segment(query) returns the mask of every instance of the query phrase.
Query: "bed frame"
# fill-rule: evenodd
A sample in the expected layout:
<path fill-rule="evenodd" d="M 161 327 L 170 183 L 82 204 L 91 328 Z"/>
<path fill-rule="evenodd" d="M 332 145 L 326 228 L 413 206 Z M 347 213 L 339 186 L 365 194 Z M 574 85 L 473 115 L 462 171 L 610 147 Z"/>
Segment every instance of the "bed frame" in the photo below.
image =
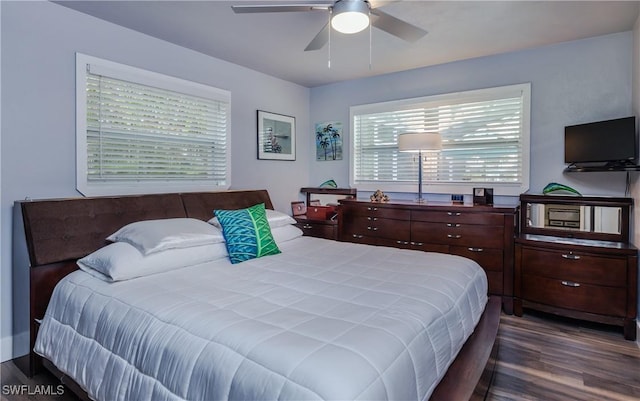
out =
<path fill-rule="evenodd" d="M 88 399 L 87 395 L 78 384 L 62 373 L 50 362 L 35 354 L 33 350 L 39 326 L 38 322 L 44 315 L 54 287 L 64 276 L 77 269 L 76 260 L 106 245 L 105 238 L 124 225 L 141 220 L 180 217 L 189 217 L 205 220 L 211 218 L 214 209 L 240 209 L 264 202 L 267 209 L 274 209 L 267 190 L 160 194 L 128 196 L 61 199 L 29 201 L 17 201 L 14 206 L 14 245 L 13 249 L 14 303 L 14 333 L 26 330 L 16 330 L 16 322 L 23 322 L 28 312 L 28 328 L 30 335 L 30 353 L 13 361 L 29 378 L 44 368 L 50 371 L 82 399 Z M 430 399 L 434 400 L 481 400 L 485 398 L 492 380 L 498 348 L 497 333 L 500 316 L 500 299 L 492 296 L 476 329 L 465 345 Z M 28 306 L 18 295 L 26 290 L 29 295 Z"/>

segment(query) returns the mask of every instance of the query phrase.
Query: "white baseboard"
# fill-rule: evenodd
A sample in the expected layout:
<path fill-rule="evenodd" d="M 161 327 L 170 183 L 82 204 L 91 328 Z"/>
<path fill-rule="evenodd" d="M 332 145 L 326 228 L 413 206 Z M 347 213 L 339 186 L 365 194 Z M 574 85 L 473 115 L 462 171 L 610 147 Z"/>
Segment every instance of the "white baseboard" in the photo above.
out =
<path fill-rule="evenodd" d="M 27 354 L 29 351 L 30 335 L 28 331 L 26 331 L 13 336 L 2 337 L 0 340 L 0 362 L 4 362 Z"/>
<path fill-rule="evenodd" d="M 10 337 L 2 337 L 0 340 L 0 362 L 4 362 L 8 360 L 13 359 L 13 337 L 9 336 Z"/>

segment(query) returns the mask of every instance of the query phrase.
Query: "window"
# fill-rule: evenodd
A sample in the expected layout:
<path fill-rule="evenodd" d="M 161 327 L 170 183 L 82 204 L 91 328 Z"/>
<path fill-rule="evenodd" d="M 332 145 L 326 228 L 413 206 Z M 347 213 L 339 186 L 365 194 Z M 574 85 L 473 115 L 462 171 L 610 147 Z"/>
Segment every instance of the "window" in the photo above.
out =
<path fill-rule="evenodd" d="M 529 127 L 530 83 L 510 86 L 350 107 L 352 136 L 350 186 L 363 190 L 374 190 L 380 188 L 392 192 L 417 192 L 418 164 L 415 154 L 399 152 L 397 145 L 398 134 L 408 132 L 439 132 L 442 137 L 442 151 L 423 154 L 423 180 L 425 192 L 440 193 L 470 193 L 471 187 L 492 187 L 498 195 L 517 195 L 527 190 L 529 183 Z"/>
<path fill-rule="evenodd" d="M 76 58 L 77 116 L 76 136 L 77 146 L 77 189 L 85 195 L 98 195 L 227 189 L 229 185 L 230 148 L 229 144 L 230 122 L 230 92 L 84 55 L 78 53 Z"/>

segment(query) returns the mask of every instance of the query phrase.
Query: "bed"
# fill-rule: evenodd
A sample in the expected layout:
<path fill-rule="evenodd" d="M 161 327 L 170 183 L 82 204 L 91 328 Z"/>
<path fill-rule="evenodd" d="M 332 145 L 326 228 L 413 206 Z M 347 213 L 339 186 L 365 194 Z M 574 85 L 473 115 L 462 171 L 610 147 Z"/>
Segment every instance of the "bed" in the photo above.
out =
<path fill-rule="evenodd" d="M 83 270 L 76 271 L 76 260 L 104 248 L 106 237 L 127 224 L 143 220 L 187 218 L 209 221 L 214 209 L 240 209 L 262 203 L 269 209 L 273 207 L 266 191 L 233 191 L 221 193 L 174 194 L 25 202 L 19 202 L 31 267 L 32 314 L 42 323 L 34 323 L 34 363 L 42 356 L 44 365 L 84 396 L 100 400 L 125 399 L 418 399 L 483 399 L 490 381 L 497 344 L 495 340 L 499 318 L 499 300 L 488 299 L 486 277 L 476 263 L 461 257 L 339 242 L 295 235 L 289 227 L 284 237 L 272 229 L 279 253 L 231 265 L 224 242 L 205 247 L 219 250 L 205 261 L 139 277 L 109 282 Z"/>

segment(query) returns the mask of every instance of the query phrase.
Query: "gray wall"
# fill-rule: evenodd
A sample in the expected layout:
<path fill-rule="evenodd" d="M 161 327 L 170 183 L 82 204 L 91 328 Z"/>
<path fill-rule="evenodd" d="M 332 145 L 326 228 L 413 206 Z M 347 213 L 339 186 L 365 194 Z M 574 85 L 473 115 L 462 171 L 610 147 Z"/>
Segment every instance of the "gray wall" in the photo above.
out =
<path fill-rule="evenodd" d="M 458 62 L 313 88 L 311 92 L 311 122 L 342 121 L 345 127 L 344 132 L 345 154 L 348 154 L 349 139 L 349 107 L 355 105 L 528 82 L 532 84 L 531 107 L 531 170 L 530 191 L 539 192 L 550 182 L 558 182 L 570 185 L 585 194 L 623 195 L 625 190 L 625 173 L 598 173 L 564 174 L 564 126 L 574 124 L 627 116 L 633 114 L 631 81 L 633 38 L 631 31 L 528 50 Z M 311 160 L 310 183 L 318 183 L 333 177 L 340 185 L 347 186 L 349 182 L 347 158 L 341 161 L 329 162 Z M 398 199 L 408 194 L 393 194 Z"/>
<path fill-rule="evenodd" d="M 0 312 L 1 360 L 12 358 L 11 213 L 13 202 L 17 199 L 80 196 L 75 189 L 75 51 L 228 90 L 232 93 L 231 185 L 233 189 L 264 188 L 269 190 L 276 208 L 283 211 L 290 211 L 290 201 L 299 198 L 299 188 L 308 185 L 309 146 L 312 135 L 305 135 L 309 122 L 309 89 L 110 24 L 50 2 L 11 2 L 1 1 L 2 94 L 1 181 L 0 235 L 2 239 L 0 254 Z M 295 116 L 298 130 L 296 161 L 257 161 L 256 114 L 257 109 Z M 27 353 L 27 344 L 24 332 L 15 332 L 14 356 Z"/>

